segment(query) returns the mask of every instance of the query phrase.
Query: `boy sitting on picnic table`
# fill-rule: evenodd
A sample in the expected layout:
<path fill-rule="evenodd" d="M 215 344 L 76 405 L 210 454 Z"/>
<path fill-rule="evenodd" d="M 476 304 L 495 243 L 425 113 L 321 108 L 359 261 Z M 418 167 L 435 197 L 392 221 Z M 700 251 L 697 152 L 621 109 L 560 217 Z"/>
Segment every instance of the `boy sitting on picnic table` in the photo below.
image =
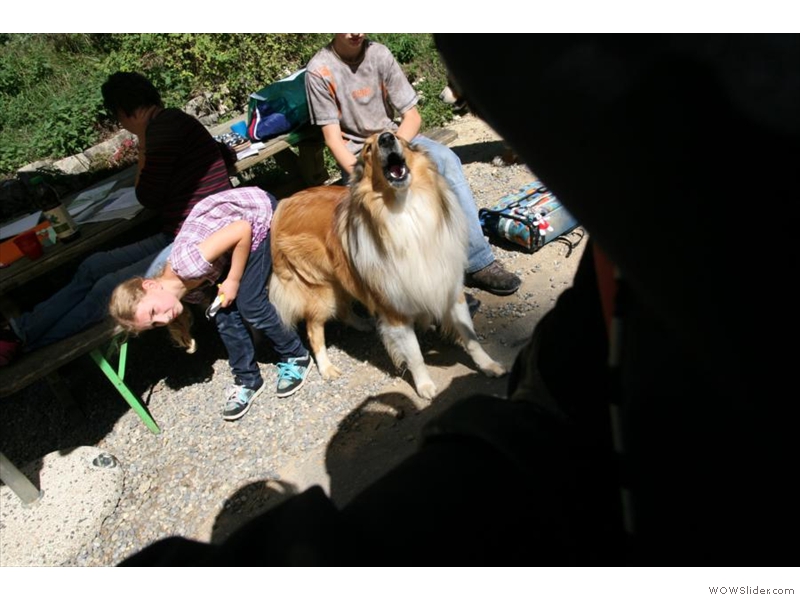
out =
<path fill-rule="evenodd" d="M 117 284 L 136 275 L 143 275 L 158 256 L 171 243 L 186 217 L 197 202 L 205 197 L 232 188 L 228 176 L 228 162 L 230 158 L 198 120 L 178 109 L 164 108 L 159 92 L 147 78 L 138 73 L 116 72 L 101 87 L 105 110 L 138 138 L 139 159 L 135 185 L 137 200 L 145 207 L 159 212 L 162 232 L 126 246 L 93 254 L 84 260 L 69 284 L 30 311 L 10 321 L 8 327 L 0 331 L 0 367 L 9 364 L 21 352 L 28 352 L 71 336 L 106 318 L 109 298 Z"/>
<path fill-rule="evenodd" d="M 452 150 L 419 134 L 421 118 L 416 106 L 419 98 L 388 48 L 365 38 L 363 33 L 336 34 L 331 43 L 316 53 L 307 66 L 306 86 L 311 122 L 321 126 L 326 145 L 346 175 L 352 173 L 365 139 L 373 134 L 389 130 L 405 140 L 421 146 L 427 151 L 450 186 L 467 218 L 468 226 L 468 264 L 464 284 L 501 296 L 513 294 L 522 283 L 516 275 L 505 270 L 495 259 L 481 228 L 474 199 L 458 158 Z M 402 116 L 399 126 L 393 120 L 395 110 Z"/>

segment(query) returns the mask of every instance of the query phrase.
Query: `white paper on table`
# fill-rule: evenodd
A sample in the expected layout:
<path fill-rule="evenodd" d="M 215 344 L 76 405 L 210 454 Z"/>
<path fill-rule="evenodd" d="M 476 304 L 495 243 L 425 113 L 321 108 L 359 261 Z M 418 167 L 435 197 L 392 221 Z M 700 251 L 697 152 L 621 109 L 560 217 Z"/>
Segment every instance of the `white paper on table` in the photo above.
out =
<path fill-rule="evenodd" d="M 133 207 L 142 207 L 136 196 L 134 187 L 129 187 L 125 188 L 121 188 L 108 197 L 114 200 L 104 206 L 103 211 L 107 211 L 132 208 Z"/>
<path fill-rule="evenodd" d="M 126 187 L 114 191 L 107 195 L 107 197 L 100 200 L 96 200 L 89 208 L 82 210 L 73 216 L 77 224 L 109 220 L 115 218 L 127 218 L 128 211 L 132 212 L 133 217 L 141 208 L 136 200 L 134 187 Z M 109 213 L 118 214 L 122 216 L 116 216 L 108 217 Z M 134 211 L 137 207 L 138 205 L 139 209 Z M 105 216 L 97 217 L 101 214 Z"/>
<path fill-rule="evenodd" d="M 130 219 L 134 217 L 144 208 L 138 201 L 133 186 L 115 191 L 111 197 L 109 202 L 102 207 L 99 211 L 87 216 L 87 218 L 80 222 L 100 222 L 118 219 Z"/>
<path fill-rule="evenodd" d="M 110 191 L 117 182 L 111 181 L 82 192 L 69 204 L 68 211 L 74 217 L 76 217 L 85 211 L 96 206 L 100 202 L 108 197 Z"/>
<path fill-rule="evenodd" d="M 243 150 L 237 153 L 237 162 L 247 157 L 258 154 L 258 150 L 251 145 Z"/>
<path fill-rule="evenodd" d="M 17 235 L 34 227 L 38 224 L 42 211 L 38 211 L 30 215 L 21 218 L 13 222 L 7 224 L 0 227 L 0 239 L 6 239 Z"/>

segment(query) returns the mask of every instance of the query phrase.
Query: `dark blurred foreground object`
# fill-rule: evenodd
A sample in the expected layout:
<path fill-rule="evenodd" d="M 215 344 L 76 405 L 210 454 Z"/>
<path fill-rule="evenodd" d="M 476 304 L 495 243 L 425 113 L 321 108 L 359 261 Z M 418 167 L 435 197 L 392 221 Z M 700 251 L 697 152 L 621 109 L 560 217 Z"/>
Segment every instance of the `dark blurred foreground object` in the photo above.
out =
<path fill-rule="evenodd" d="M 725 565 L 789 565 L 797 561 L 784 543 L 797 535 L 794 445 L 793 353 L 779 340 L 796 334 L 794 283 L 797 263 L 790 218 L 781 231 L 780 210 L 798 200 L 796 172 L 800 159 L 800 36 L 551 36 L 531 44 L 530 36 L 438 35 L 436 44 L 466 99 L 519 154 L 589 232 L 592 239 L 571 287 L 542 321 L 518 359 L 509 381 L 509 401 L 475 396 L 461 401 L 428 426 L 420 450 L 340 511 L 315 487 L 250 522 L 219 547 L 174 538 L 159 542 L 123 562 L 127 565 L 192 564 L 280 565 L 284 564 Z M 537 93 L 520 93 L 522 76 L 537 81 Z M 517 59 L 498 61 L 492 46 Z M 614 283 L 606 256 L 622 277 Z M 772 207 L 768 222 L 764 202 Z"/>

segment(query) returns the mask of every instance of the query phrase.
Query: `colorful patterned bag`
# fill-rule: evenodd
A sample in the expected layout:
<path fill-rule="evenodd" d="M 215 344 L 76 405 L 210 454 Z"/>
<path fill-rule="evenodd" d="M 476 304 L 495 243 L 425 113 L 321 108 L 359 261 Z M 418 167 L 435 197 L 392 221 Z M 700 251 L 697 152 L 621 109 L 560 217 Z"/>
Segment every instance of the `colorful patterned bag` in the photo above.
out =
<path fill-rule="evenodd" d="M 515 193 L 502 198 L 498 204 L 488 209 L 479 209 L 479 217 L 484 233 L 491 238 L 508 241 L 520 246 L 530 253 L 537 251 L 547 243 L 573 231 L 579 224 L 568 212 L 540 180 L 536 179 Z"/>

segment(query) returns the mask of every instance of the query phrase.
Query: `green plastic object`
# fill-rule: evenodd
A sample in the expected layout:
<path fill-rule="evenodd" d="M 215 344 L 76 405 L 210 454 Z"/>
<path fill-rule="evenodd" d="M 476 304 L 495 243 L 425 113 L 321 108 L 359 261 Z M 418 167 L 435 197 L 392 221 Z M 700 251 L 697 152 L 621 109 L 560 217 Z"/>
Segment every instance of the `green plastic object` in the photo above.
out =
<path fill-rule="evenodd" d="M 96 348 L 90 353 L 91 357 L 125 400 L 154 434 L 160 434 L 160 429 L 145 406 L 141 402 L 129 389 L 124 381 L 128 341 L 123 338 L 125 334 L 121 334 L 113 339 L 105 353 Z M 107 360 L 118 348 L 119 354 L 118 365 L 116 371 Z"/>

